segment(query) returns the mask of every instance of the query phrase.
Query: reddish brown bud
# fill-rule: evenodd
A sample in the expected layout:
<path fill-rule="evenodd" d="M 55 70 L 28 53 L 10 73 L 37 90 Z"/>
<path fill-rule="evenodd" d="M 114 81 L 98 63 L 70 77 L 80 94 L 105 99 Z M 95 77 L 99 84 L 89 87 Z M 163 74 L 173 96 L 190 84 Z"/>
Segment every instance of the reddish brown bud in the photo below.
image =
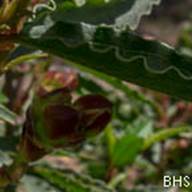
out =
<path fill-rule="evenodd" d="M 112 108 L 112 103 L 107 99 L 103 96 L 101 95 L 85 95 L 87 96 L 83 96 L 77 99 L 74 104 L 77 108 L 81 110 L 96 109 L 102 109 L 107 108 L 111 110 Z"/>
<path fill-rule="evenodd" d="M 111 118 L 112 112 L 112 104 L 109 100 L 104 97 L 100 95 L 89 95 L 81 97 L 75 101 L 74 105 L 80 112 L 81 110 L 82 116 L 81 121 L 81 125 L 84 129 L 86 135 L 94 135 L 98 133 L 104 129 L 109 122 Z"/>
<path fill-rule="evenodd" d="M 62 89 L 50 93 L 38 98 L 33 104 L 31 108 L 28 112 L 26 122 L 25 122 L 20 150 L 25 158 L 29 161 L 33 161 L 39 159 L 44 155 L 50 150 L 54 148 L 63 147 L 68 146 L 73 144 L 77 144 L 84 140 L 87 136 L 96 134 L 103 130 L 111 118 L 112 110 L 112 106 L 111 102 L 104 97 L 100 95 L 92 95 L 84 96 L 80 98 L 72 105 L 64 100 L 66 94 L 63 94 Z"/>
<path fill-rule="evenodd" d="M 59 105 L 50 105 L 45 108 L 44 113 L 45 125 L 47 129 L 47 136 L 52 144 L 56 147 L 57 146 L 63 146 L 65 145 L 79 142 L 83 137 L 83 135 L 78 132 L 78 129 L 80 117 L 80 113 L 76 110 L 73 108 L 69 106 Z"/>

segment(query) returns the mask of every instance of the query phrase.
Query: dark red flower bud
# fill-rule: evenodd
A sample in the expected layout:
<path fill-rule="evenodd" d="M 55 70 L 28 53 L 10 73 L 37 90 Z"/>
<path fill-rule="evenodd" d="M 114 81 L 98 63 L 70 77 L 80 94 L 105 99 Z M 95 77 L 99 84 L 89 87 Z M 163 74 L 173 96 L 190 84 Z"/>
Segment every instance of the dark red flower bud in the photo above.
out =
<path fill-rule="evenodd" d="M 27 118 L 24 127 L 20 148 L 22 154 L 27 161 L 33 161 L 38 159 L 54 148 L 66 147 L 75 144 L 77 144 L 84 140 L 87 136 L 96 134 L 103 130 L 111 118 L 112 110 L 112 106 L 111 102 L 104 97 L 100 95 L 91 95 L 80 97 L 72 106 L 69 95 L 62 88 L 40 97 L 39 96 L 34 100 L 33 104 L 27 114 Z"/>
<path fill-rule="evenodd" d="M 80 111 L 81 111 L 82 116 L 81 119 L 81 124 L 80 126 L 84 129 L 85 135 L 94 135 L 98 133 L 104 129 L 111 119 L 112 113 L 112 104 L 109 100 L 104 97 L 100 95 L 89 95 L 81 97 L 75 101 L 74 106 Z"/>
<path fill-rule="evenodd" d="M 47 136 L 52 145 L 56 147 L 58 146 L 62 146 L 70 144 L 77 143 L 83 139 L 83 135 L 82 134 L 78 132 L 78 128 L 80 119 L 80 113 L 75 109 L 70 106 L 60 105 L 50 105 L 45 108 L 44 113 L 45 126 L 47 130 L 46 131 Z"/>

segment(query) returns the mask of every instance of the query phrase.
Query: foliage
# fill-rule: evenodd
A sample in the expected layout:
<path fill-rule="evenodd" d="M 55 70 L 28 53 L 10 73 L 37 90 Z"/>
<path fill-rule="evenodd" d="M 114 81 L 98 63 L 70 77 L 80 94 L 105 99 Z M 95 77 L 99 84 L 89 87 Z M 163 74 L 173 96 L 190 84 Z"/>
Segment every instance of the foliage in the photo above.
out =
<path fill-rule="evenodd" d="M 30 45 L 33 47 L 48 51 L 56 55 L 64 58 L 78 65 L 83 65 L 83 67 L 88 67 L 100 71 L 102 71 L 109 75 L 119 78 L 119 79 L 131 82 L 166 93 L 176 97 L 180 97 L 187 100 L 191 99 L 190 89 L 191 81 L 191 57 L 177 53 L 173 48 L 159 42 L 150 40 L 144 40 L 131 32 L 127 31 L 120 32 L 110 27 L 96 26 L 81 23 L 75 24 L 52 20 L 49 16 L 45 18 L 43 25 L 35 26 L 31 28 L 21 36 L 20 42 Z M 44 25 L 47 26 L 45 31 Z M 173 83 L 177 80 L 177 84 Z"/>
<path fill-rule="evenodd" d="M 142 16 L 150 14 L 154 6 L 160 4 L 160 0 L 62 0 L 38 1 L 16 0 L 10 1 L 4 0 L 0 5 L 0 72 L 2 76 L 0 80 L 1 89 L 0 94 L 0 191 L 24 191 L 28 192 L 37 191 L 99 192 L 150 191 L 164 191 L 160 183 L 164 174 L 174 173 L 178 175 L 191 173 L 191 120 L 192 104 L 177 99 L 179 98 L 188 101 L 192 99 L 191 85 L 192 79 L 191 25 L 186 28 L 178 41 L 178 45 L 174 48 L 162 42 L 147 39 L 133 31 L 137 28 Z M 148 90 L 150 89 L 168 94 L 169 96 Z M 149 89 L 145 89 L 131 84 L 129 82 L 142 86 Z"/>

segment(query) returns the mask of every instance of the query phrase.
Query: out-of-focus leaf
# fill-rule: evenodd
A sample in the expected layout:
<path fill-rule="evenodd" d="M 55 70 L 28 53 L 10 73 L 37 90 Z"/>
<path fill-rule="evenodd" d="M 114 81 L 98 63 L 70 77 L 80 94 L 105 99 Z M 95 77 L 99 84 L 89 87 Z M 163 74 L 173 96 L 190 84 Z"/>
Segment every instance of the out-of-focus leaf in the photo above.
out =
<path fill-rule="evenodd" d="M 12 183 L 10 185 L 6 186 L 6 187 L 3 192 L 16 192 L 17 188 L 17 185 Z"/>
<path fill-rule="evenodd" d="M 0 150 L 5 151 L 14 151 L 16 150 L 16 146 L 18 142 L 19 139 L 17 137 L 9 136 L 8 138 L 6 137 L 0 137 Z"/>
<path fill-rule="evenodd" d="M 192 32 L 192 27 L 190 23 L 187 24 L 189 25 L 185 25 L 181 32 L 181 34 L 178 40 L 178 49 L 186 49 L 186 48 L 190 50 L 188 51 L 192 51 L 192 42 L 191 38 Z"/>
<path fill-rule="evenodd" d="M 9 152 L 5 152 L 0 150 L 0 167 L 3 165 L 10 165 L 12 162 L 12 160 L 8 153 Z"/>
<path fill-rule="evenodd" d="M 109 27 L 100 26 L 98 27 L 85 24 L 79 24 L 59 22 L 55 23 L 52 20 L 52 24 L 46 21 L 44 24 L 31 29 L 29 27 L 27 33 L 27 28 L 18 41 L 29 46 L 36 48 L 38 48 L 64 58 L 74 63 L 82 68 L 90 68 L 117 78 L 172 95 L 173 96 L 188 100 L 192 100 L 192 58 L 185 55 L 182 55 L 177 52 L 171 47 L 157 41 L 145 40 L 130 32 L 125 31 L 121 33 Z"/>
<path fill-rule="evenodd" d="M 17 115 L 13 112 L 9 110 L 9 109 L 4 106 L 0 104 L 0 119 L 4 121 L 14 125 L 16 120 Z"/>
<path fill-rule="evenodd" d="M 88 169 L 88 174 L 93 177 L 99 179 L 104 179 L 106 175 L 107 167 L 107 166 L 104 162 L 100 161 L 90 161 L 90 163 L 87 163 L 88 167 L 87 165 Z"/>
<path fill-rule="evenodd" d="M 129 190 L 125 189 L 118 189 L 118 192 L 172 192 L 170 191 L 169 191 L 166 189 L 162 187 L 157 186 L 147 185 L 148 186 L 144 185 L 146 186 L 142 186 L 136 187 L 134 188 Z M 172 190 L 171 188 L 170 190 Z"/>
<path fill-rule="evenodd" d="M 19 188 L 23 189 L 27 192 L 62 192 L 62 190 L 58 189 L 55 187 L 51 185 L 45 180 L 38 177 L 33 176 L 29 175 L 25 175 L 21 180 L 20 183 L 21 183 L 19 187 Z"/>
<path fill-rule="evenodd" d="M 74 2 L 75 2 L 77 6 L 84 6 L 82 5 L 86 4 L 86 0 L 74 0 Z"/>
<path fill-rule="evenodd" d="M 66 170 L 61 171 L 48 167 L 38 166 L 37 168 L 37 166 L 33 168 L 33 174 L 47 180 L 49 183 L 55 186 L 64 191 L 71 192 L 110 192 L 114 191 L 110 189 L 101 181 L 92 179 L 90 177 L 78 174 L 72 171 Z"/>
<path fill-rule="evenodd" d="M 0 103 L 4 103 L 8 102 L 8 98 L 0 91 Z"/>
<path fill-rule="evenodd" d="M 117 140 L 113 150 L 112 161 L 113 164 L 120 167 L 125 166 L 125 165 L 133 163 L 134 160 L 141 150 L 143 145 L 143 139 L 140 138 L 135 135 L 126 135 L 124 136 L 118 140 Z"/>
<path fill-rule="evenodd" d="M 141 116 L 142 117 L 138 117 L 132 124 L 131 123 L 129 128 L 128 131 L 131 134 L 139 135 L 138 136 L 142 138 L 146 138 L 147 139 L 153 132 L 153 123 L 152 119 L 151 119 Z"/>

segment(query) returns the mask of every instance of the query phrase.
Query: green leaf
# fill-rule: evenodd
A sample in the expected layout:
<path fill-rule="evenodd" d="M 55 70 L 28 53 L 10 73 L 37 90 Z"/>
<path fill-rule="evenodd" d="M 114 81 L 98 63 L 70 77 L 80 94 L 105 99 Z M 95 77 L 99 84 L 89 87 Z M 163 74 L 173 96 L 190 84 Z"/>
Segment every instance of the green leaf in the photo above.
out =
<path fill-rule="evenodd" d="M 192 100 L 192 58 L 178 53 L 171 47 L 157 41 L 146 40 L 129 31 L 120 32 L 110 27 L 98 27 L 81 23 L 81 24 L 58 22 L 55 23 L 48 17 L 43 25 L 32 27 L 28 25 L 18 41 L 23 44 L 37 49 L 41 49 L 66 59 L 76 66 L 87 69 L 88 68 L 93 69 L 111 76 L 149 88 L 187 100 Z"/>
<path fill-rule="evenodd" d="M 125 29 L 128 25 L 133 31 L 137 27 L 142 16 L 150 14 L 152 9 L 154 5 L 160 4 L 161 0 L 104 0 L 75 0 L 76 4 L 72 2 L 66 1 L 61 2 L 63 3 L 57 3 L 57 8 L 52 14 L 52 18 L 57 21 L 82 22 L 92 24 L 99 24 L 103 23 L 113 25 L 118 28 Z"/>
<path fill-rule="evenodd" d="M 3 105 L 0 104 L 0 119 L 11 124 L 15 125 L 15 123 L 17 115 L 13 112 L 11 111 Z"/>
<path fill-rule="evenodd" d="M 0 103 L 4 103 L 8 102 L 8 98 L 0 91 Z"/>
<path fill-rule="evenodd" d="M 105 24 L 112 25 L 120 29 L 124 29 L 128 27 L 133 30 L 136 29 L 142 16 L 144 15 L 148 15 L 151 13 L 153 6 L 160 4 L 161 0 L 141 0 L 143 1 L 137 0 L 99 0 L 65 0 L 63 1 L 59 0 L 55 0 L 56 5 L 51 1 L 53 5 L 40 4 L 36 6 L 34 12 L 38 15 L 46 15 L 48 11 L 51 16 L 53 20 L 58 21 L 70 22 L 77 23 L 82 22 L 90 24 Z"/>
<path fill-rule="evenodd" d="M 87 176 L 81 175 L 69 170 L 62 170 L 64 171 L 54 169 L 49 167 L 41 166 L 36 166 L 35 168 L 34 166 L 32 173 L 39 177 L 44 179 L 48 181 L 48 182 L 61 190 L 69 192 L 111 192 L 114 190 L 108 189 L 102 181 L 94 180 Z"/>
<path fill-rule="evenodd" d="M 117 140 L 115 145 L 114 148 L 112 157 L 112 161 L 113 165 L 121 167 L 126 165 L 129 164 L 133 163 L 134 160 L 141 150 L 143 145 L 143 139 L 140 138 L 135 135 L 126 135 L 124 136 L 118 140 Z"/>

